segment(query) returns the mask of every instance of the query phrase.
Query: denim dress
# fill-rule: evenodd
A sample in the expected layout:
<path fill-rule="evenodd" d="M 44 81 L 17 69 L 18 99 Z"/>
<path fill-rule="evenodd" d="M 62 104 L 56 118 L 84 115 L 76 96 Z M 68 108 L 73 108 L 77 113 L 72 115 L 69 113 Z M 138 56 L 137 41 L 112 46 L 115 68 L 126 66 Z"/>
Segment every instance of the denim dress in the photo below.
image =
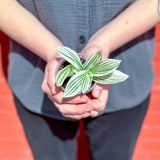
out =
<path fill-rule="evenodd" d="M 71 48 L 77 52 L 81 52 L 84 47 L 93 34 L 102 27 L 107 24 L 125 9 L 135 1 L 131 0 L 19 0 L 19 3 L 37 17 L 41 23 L 59 39 L 66 46 Z M 119 48 L 110 54 L 111 59 L 112 58 L 123 60 L 122 61 L 118 69 L 119 70 L 129 75 L 129 78 L 125 81 L 121 83 L 111 85 L 107 104 L 105 110 L 101 111 L 99 115 L 106 113 L 132 108 L 141 103 L 149 94 L 153 83 L 154 75 L 152 64 L 152 60 L 154 53 L 154 28 L 146 33 Z M 41 89 L 41 85 L 43 78 L 44 70 L 46 63 L 40 58 L 24 47 L 12 40 L 11 41 L 11 46 L 9 58 L 9 65 L 8 80 L 14 94 L 28 110 L 32 111 L 32 112 L 59 119 L 69 119 L 63 117 L 59 111 L 43 92 Z M 138 12 L 136 13 L 138 17 Z"/>

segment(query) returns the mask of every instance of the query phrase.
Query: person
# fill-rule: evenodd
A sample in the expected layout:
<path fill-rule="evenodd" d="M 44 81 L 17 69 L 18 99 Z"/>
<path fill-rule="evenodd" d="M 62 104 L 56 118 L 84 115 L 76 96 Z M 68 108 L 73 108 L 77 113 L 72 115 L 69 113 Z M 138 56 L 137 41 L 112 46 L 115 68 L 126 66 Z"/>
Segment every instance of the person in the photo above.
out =
<path fill-rule="evenodd" d="M 18 113 L 21 120 L 29 143 L 35 159 L 38 160 L 75 160 L 77 156 L 76 153 L 77 149 L 76 140 L 78 133 L 78 123 L 81 118 L 83 120 L 90 147 L 91 158 L 95 160 L 130 160 L 134 149 L 135 143 L 148 107 L 151 87 L 154 77 L 152 64 L 152 60 L 154 51 L 154 26 L 159 22 L 160 18 L 157 10 L 158 4 L 158 0 L 124 0 L 118 1 L 106 0 L 86 0 L 76 1 L 72 0 L 68 1 L 62 0 L 57 1 L 47 0 L 0 0 L 0 29 L 11 37 L 11 42 L 9 60 L 9 65 L 8 80 L 13 92 L 15 102 Z M 61 57 L 57 52 L 56 48 L 64 45 L 77 51 L 89 55 L 99 50 L 103 52 L 103 59 L 112 58 L 123 60 L 119 69 L 131 77 L 124 82 L 109 86 L 97 84 L 93 91 L 88 95 L 80 95 L 70 98 L 63 98 L 63 93 L 55 83 L 55 69 Z"/>

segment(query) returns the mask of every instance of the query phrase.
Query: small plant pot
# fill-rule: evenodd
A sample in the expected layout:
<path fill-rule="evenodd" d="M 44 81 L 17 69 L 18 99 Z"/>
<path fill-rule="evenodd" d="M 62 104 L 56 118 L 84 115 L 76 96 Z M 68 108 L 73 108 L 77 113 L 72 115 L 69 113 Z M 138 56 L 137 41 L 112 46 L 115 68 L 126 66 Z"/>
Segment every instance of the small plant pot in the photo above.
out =
<path fill-rule="evenodd" d="M 69 63 L 64 59 L 62 58 L 59 62 L 56 68 L 56 76 L 59 70 L 64 68 L 66 66 L 70 64 L 71 63 Z M 82 65 L 84 63 L 88 56 L 82 53 L 78 53 L 79 56 L 82 62 Z M 85 94 L 86 94 L 92 91 L 94 87 L 95 87 L 97 83 L 93 81 L 92 84 L 92 85 L 89 90 L 87 90 Z M 66 80 L 64 83 L 67 83 L 65 85 L 61 86 L 61 88 L 64 92 L 65 88 L 65 87 L 70 78 L 70 77 L 67 79 Z"/>

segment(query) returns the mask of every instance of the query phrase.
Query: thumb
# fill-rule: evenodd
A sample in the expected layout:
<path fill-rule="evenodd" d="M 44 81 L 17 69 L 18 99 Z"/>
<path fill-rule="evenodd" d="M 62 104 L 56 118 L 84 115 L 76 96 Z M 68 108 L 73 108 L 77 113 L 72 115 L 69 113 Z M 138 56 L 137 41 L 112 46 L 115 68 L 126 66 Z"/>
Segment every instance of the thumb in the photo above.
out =
<path fill-rule="evenodd" d="M 80 52 L 89 56 L 92 54 L 93 54 L 98 51 L 99 51 L 101 50 L 97 47 L 95 46 L 87 46 Z M 92 91 L 92 96 L 95 98 L 99 98 L 100 95 L 103 89 L 103 86 L 101 84 L 97 84 Z"/>
<path fill-rule="evenodd" d="M 94 46 L 88 46 L 90 47 L 87 46 L 80 52 L 89 56 L 94 53 L 98 51 L 100 51 L 100 49 L 98 47 Z"/>
<path fill-rule="evenodd" d="M 100 84 L 98 82 L 92 91 L 92 96 L 95 98 L 99 98 L 100 97 L 103 90 L 107 90 L 107 92 L 110 88 L 110 85 L 106 84 Z"/>
<path fill-rule="evenodd" d="M 101 94 L 103 90 L 103 85 L 101 84 L 96 84 L 96 85 L 92 91 L 92 96 L 95 98 L 99 98 L 99 97 Z"/>

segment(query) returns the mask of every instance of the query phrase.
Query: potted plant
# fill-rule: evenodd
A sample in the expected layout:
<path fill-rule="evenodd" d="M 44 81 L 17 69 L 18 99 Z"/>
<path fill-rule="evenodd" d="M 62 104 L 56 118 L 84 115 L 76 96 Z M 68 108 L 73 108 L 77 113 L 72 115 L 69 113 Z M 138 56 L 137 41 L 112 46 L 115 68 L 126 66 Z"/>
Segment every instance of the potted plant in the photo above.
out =
<path fill-rule="evenodd" d="M 62 62 L 63 67 L 56 72 L 58 72 L 56 76 L 56 85 L 59 86 L 63 86 L 64 82 L 68 83 L 66 85 L 64 89 L 64 93 L 63 97 L 71 97 L 80 94 L 86 94 L 92 88 L 93 88 L 96 83 L 105 84 L 112 84 L 124 81 L 125 80 L 129 77 L 127 74 L 123 73 L 120 71 L 116 70 L 120 64 L 121 60 L 112 59 L 108 59 L 102 60 L 101 50 L 93 54 L 86 59 L 83 57 L 80 59 L 79 55 L 73 50 L 67 47 L 64 46 L 56 48 L 58 52 L 64 59 Z M 67 62 L 64 66 L 63 64 L 64 64 L 64 60 Z M 66 82 L 66 78 L 67 79 L 69 80 Z"/>

